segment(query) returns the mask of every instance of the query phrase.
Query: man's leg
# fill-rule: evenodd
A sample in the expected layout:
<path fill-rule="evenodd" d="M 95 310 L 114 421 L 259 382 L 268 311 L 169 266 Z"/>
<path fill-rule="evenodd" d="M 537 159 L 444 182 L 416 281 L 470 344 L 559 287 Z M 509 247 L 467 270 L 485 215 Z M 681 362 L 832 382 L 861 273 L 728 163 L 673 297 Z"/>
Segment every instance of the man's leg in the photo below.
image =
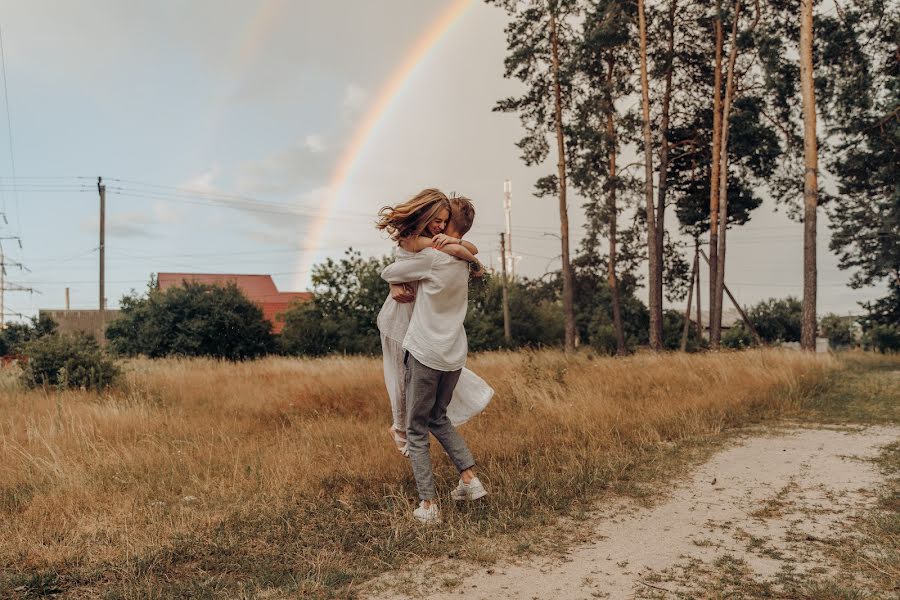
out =
<path fill-rule="evenodd" d="M 441 372 L 436 391 L 436 400 L 430 415 L 429 428 L 442 445 L 459 472 L 463 473 L 472 469 L 476 463 L 465 442 L 456 430 L 447 416 L 447 409 L 460 376 L 461 370 L 450 372 Z M 469 473 L 470 477 L 475 475 Z"/>
<path fill-rule="evenodd" d="M 407 436 L 410 460 L 420 499 L 429 502 L 436 497 L 431 460 L 429 453 L 429 422 L 436 400 L 441 372 L 423 365 L 410 354 L 406 353 L 406 362 Z"/>

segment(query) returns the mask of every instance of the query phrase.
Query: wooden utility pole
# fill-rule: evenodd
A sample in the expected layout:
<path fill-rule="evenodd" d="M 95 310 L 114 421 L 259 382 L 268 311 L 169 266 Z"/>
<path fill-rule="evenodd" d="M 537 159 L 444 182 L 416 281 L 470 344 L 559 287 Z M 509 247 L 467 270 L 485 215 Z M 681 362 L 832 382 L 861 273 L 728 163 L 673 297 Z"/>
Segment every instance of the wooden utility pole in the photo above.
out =
<path fill-rule="evenodd" d="M 735 298 L 727 287 L 723 281 L 722 287 L 741 317 L 751 334 L 754 340 L 757 345 L 762 345 L 762 340 L 742 308 L 737 302 Z M 709 265 L 709 259 L 701 248 L 700 254 Z"/>
<path fill-rule="evenodd" d="M 569 234 L 567 210 L 566 152 L 564 138 L 562 120 L 562 98 L 559 74 L 559 47 L 556 17 L 556 3 L 550 2 L 550 26 L 552 65 L 552 75 L 554 95 L 554 116 L 558 153 L 558 173 L 559 199 L 562 257 L 563 291 L 563 305 L 565 324 L 565 352 L 571 352 L 575 350 L 575 342 L 576 332 L 574 314 L 574 285 L 573 276 L 569 253 Z"/>
<path fill-rule="evenodd" d="M 506 343 L 510 345 L 512 341 L 508 299 L 508 282 L 506 262 L 506 251 L 505 234 L 501 232 L 500 235 L 501 244 L 502 266 L 501 270 L 502 274 L 502 295 L 504 330 L 504 338 Z"/>
<path fill-rule="evenodd" d="M 815 352 L 816 346 L 817 261 L 816 252 L 817 218 L 817 159 L 816 114 L 812 50 L 813 40 L 813 0 L 801 0 L 800 47 L 800 71 L 802 106 L 804 125 L 804 153 L 805 163 L 804 186 L 804 263 L 803 294 L 801 318 L 801 349 Z"/>
<path fill-rule="evenodd" d="M 65 307 L 67 311 L 70 310 L 70 288 L 66 286 L 65 291 Z"/>
<path fill-rule="evenodd" d="M 696 311 L 697 333 L 697 337 L 698 343 L 702 344 L 703 338 L 702 313 L 701 310 L 701 275 L 698 262 L 696 294 Z M 699 242 L 695 242 L 695 254 L 699 254 L 700 250 Z"/>
<path fill-rule="evenodd" d="M 699 288 L 699 256 L 696 250 L 691 275 L 691 282 L 687 298 L 687 304 L 684 318 L 684 322 L 680 349 L 683 353 L 686 349 L 690 327 L 690 320 L 691 306 L 695 283 Z"/>
<path fill-rule="evenodd" d="M 657 254 L 656 237 L 657 239 L 655 216 L 653 184 L 652 145 L 649 100 L 649 88 L 647 58 L 647 37 L 644 0 L 638 0 L 639 35 L 640 57 L 640 72 L 642 99 L 643 133 L 645 160 L 645 187 L 648 253 L 649 263 L 649 301 L 650 323 L 649 340 L 651 349 L 659 352 L 662 348 L 661 330 L 662 324 L 660 320 L 661 308 L 657 302 L 658 298 L 655 287 L 657 264 L 660 258 Z"/>

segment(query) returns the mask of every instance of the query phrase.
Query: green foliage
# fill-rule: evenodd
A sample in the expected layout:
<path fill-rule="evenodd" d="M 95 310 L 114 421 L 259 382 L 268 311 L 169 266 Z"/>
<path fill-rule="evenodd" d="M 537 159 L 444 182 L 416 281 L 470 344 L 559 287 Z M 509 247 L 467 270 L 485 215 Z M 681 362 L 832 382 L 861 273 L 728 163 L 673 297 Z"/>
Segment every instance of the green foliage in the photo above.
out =
<path fill-rule="evenodd" d="M 793 297 L 782 299 L 769 299 L 759 303 L 747 311 L 748 318 L 763 341 L 767 343 L 788 342 L 799 342 L 801 331 L 801 312 L 802 306 L 799 300 Z"/>
<path fill-rule="evenodd" d="M 828 338 L 830 347 L 834 349 L 848 348 L 856 344 L 853 319 L 833 314 L 828 314 L 822 318 L 819 327 L 820 334 Z"/>
<path fill-rule="evenodd" d="M 743 323 L 742 323 L 723 331 L 721 339 L 721 343 L 724 347 L 732 349 L 742 349 L 751 347 L 753 344 L 753 339 L 750 332 Z"/>
<path fill-rule="evenodd" d="M 120 355 L 131 356 L 142 354 L 153 358 L 167 356 L 205 356 L 234 360 L 252 359 L 274 350 L 274 342 L 271 332 L 272 324 L 264 318 L 261 308 L 246 298 L 237 286 L 232 283 L 224 287 L 186 281 L 162 291 L 151 286 L 146 295 L 140 296 L 133 293 L 122 298 L 120 316 L 108 326 L 106 333 L 112 351 Z"/>
<path fill-rule="evenodd" d="M 25 344 L 32 340 L 54 333 L 58 326 L 48 315 L 40 315 L 30 319 L 30 323 L 8 323 L 4 329 L 0 330 L 0 356 L 23 354 Z"/>
<path fill-rule="evenodd" d="M 465 326 L 470 350 L 475 351 L 524 346 L 535 347 L 561 344 L 564 338 L 564 322 L 561 303 L 544 283 L 526 278 L 511 280 L 509 284 L 509 306 L 512 343 L 507 345 L 504 339 L 502 303 L 502 279 L 498 276 L 491 276 L 482 284 L 470 284 L 469 306 L 466 317 Z"/>
<path fill-rule="evenodd" d="M 862 342 L 863 346 L 866 350 L 872 350 L 885 353 L 888 352 L 900 352 L 900 325 L 883 325 L 879 324 L 871 327 L 863 334 Z"/>
<path fill-rule="evenodd" d="M 609 286 L 604 284 L 601 288 L 602 292 L 597 297 L 600 301 L 590 312 L 591 318 L 588 324 L 586 339 L 592 348 L 607 354 L 615 354 L 617 349 L 611 302 L 611 292 Z M 649 319 L 649 312 L 645 305 L 632 294 L 624 295 L 620 299 L 626 351 L 633 352 L 639 345 L 648 343 Z M 583 314 L 588 307 L 579 306 L 579 312 Z"/>
<path fill-rule="evenodd" d="M 120 375 L 120 370 L 92 338 L 82 334 L 51 334 L 35 338 L 24 345 L 23 349 L 28 359 L 23 366 L 22 380 L 25 385 L 32 388 L 46 386 L 77 389 L 102 390 L 113 384 Z"/>
<path fill-rule="evenodd" d="M 377 316 L 389 292 L 389 285 L 379 276 L 384 267 L 392 261 L 389 257 L 364 259 L 359 252 L 350 248 L 339 262 L 328 258 L 324 263 L 314 266 L 311 278 L 313 283 L 314 299 L 307 303 L 295 305 L 282 315 L 285 324 L 280 336 L 279 344 L 281 351 L 290 354 L 316 356 L 332 353 L 367 354 L 372 355 L 380 353 L 380 339 L 377 327 Z"/>

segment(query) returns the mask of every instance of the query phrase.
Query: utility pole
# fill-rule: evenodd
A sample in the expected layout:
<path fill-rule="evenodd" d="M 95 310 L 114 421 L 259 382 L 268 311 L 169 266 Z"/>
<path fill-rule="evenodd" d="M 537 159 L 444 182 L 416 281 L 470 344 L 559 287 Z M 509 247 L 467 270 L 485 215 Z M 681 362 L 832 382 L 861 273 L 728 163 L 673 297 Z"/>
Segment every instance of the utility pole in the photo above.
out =
<path fill-rule="evenodd" d="M 65 291 L 65 306 L 67 311 L 70 310 L 70 288 L 66 286 Z"/>
<path fill-rule="evenodd" d="M 687 297 L 687 304 L 684 319 L 682 337 L 680 347 L 680 352 L 685 352 L 687 344 L 690 328 L 690 318 L 691 306 L 694 290 L 695 283 L 699 288 L 699 283 L 698 279 L 699 273 L 699 256 L 696 250 L 691 275 L 691 282 Z"/>
<path fill-rule="evenodd" d="M 513 255 L 511 228 L 511 182 L 508 178 L 504 183 L 504 204 L 506 225 L 507 254 L 504 259 L 509 261 L 508 267 L 513 279 L 515 279 L 515 259 Z"/>
<path fill-rule="evenodd" d="M 702 344 L 703 340 L 702 311 L 701 313 L 701 274 L 698 262 L 698 268 L 696 277 L 697 279 L 696 297 L 697 335 L 698 344 Z M 695 242 L 695 255 L 699 254 L 700 249 L 699 242 Z"/>
<path fill-rule="evenodd" d="M 102 177 L 98 177 L 98 188 L 100 203 L 99 240 L 99 309 L 101 325 L 105 322 L 105 197 L 106 189 L 102 182 Z"/>
<path fill-rule="evenodd" d="M 504 331 L 504 338 L 507 344 L 511 344 L 511 334 L 510 319 L 508 301 L 508 283 L 506 261 L 502 261 L 502 299 L 503 309 Z M 501 253 L 505 258 L 506 254 L 506 246 L 505 235 L 501 232 L 500 236 L 501 242 Z"/>
<path fill-rule="evenodd" d="M 745 313 L 723 281 L 722 282 L 722 287 L 724 292 L 725 292 L 740 315 L 743 321 L 749 330 L 755 342 L 758 346 L 762 346 L 763 343 L 761 338 Z M 710 261 L 703 250 L 701 248 L 700 253 L 709 266 Z M 711 330 L 714 325 L 711 320 L 710 325 Z M 710 298 L 710 305 L 711 307 L 713 302 Z"/>

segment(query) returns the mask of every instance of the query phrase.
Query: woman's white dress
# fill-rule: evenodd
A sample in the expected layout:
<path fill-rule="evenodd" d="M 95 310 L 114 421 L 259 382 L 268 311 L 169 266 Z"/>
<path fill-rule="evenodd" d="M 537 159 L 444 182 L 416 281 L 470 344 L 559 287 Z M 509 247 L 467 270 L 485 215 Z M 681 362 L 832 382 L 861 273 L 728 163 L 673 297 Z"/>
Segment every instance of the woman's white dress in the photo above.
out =
<path fill-rule="evenodd" d="M 400 431 L 406 431 L 405 378 L 404 352 L 402 343 L 408 329 L 415 302 L 403 303 L 397 302 L 388 296 L 376 320 L 381 335 L 384 363 L 384 378 L 391 404 L 394 428 Z M 454 426 L 459 426 L 485 409 L 495 391 L 481 378 L 468 369 L 463 368 L 447 411 L 448 418 Z M 408 257 L 415 254 L 398 247 L 395 254 L 399 258 Z M 413 283 L 412 286 L 417 293 L 417 283 Z"/>

